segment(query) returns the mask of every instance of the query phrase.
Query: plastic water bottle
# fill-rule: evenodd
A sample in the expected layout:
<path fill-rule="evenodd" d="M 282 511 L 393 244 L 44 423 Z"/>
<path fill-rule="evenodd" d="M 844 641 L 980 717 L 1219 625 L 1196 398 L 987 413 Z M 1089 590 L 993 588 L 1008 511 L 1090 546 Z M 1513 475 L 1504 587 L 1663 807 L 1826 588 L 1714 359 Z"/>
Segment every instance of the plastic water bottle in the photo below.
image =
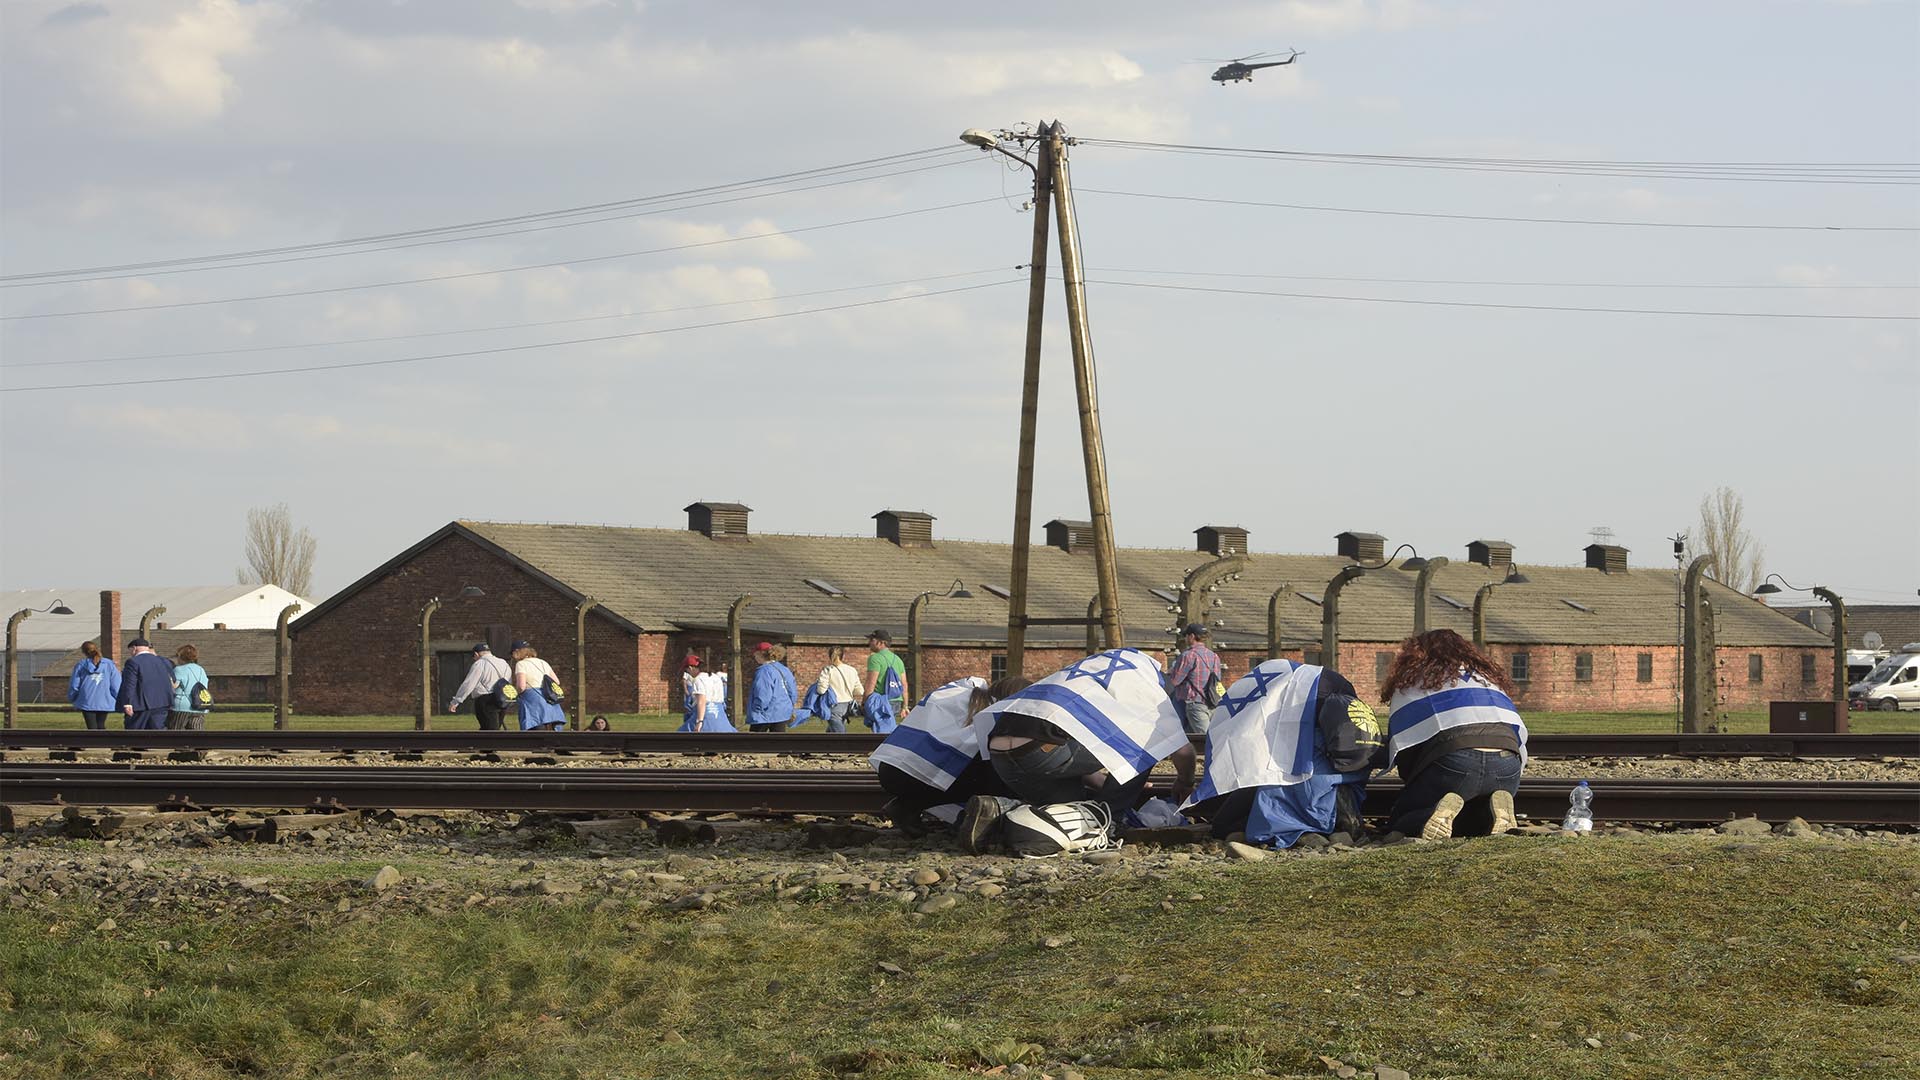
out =
<path fill-rule="evenodd" d="M 1593 827 L 1592 803 L 1593 793 L 1588 783 L 1582 779 L 1570 792 L 1570 808 L 1563 822 L 1563 830 L 1567 832 L 1590 832 Z"/>

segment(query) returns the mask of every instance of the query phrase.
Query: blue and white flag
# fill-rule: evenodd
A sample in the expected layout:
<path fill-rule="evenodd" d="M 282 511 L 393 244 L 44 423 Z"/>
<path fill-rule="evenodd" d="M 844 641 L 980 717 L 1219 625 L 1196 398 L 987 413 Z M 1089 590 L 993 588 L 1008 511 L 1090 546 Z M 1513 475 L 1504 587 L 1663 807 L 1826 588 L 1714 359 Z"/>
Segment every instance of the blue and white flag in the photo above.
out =
<path fill-rule="evenodd" d="M 982 756 L 989 724 L 984 721 L 968 724 L 967 707 L 974 689 L 988 686 L 984 679 L 969 676 L 944 685 L 929 693 L 889 735 L 870 757 L 872 766 L 888 764 L 939 790 L 949 790 L 961 772 Z"/>
<path fill-rule="evenodd" d="M 1262 663 L 1232 685 L 1213 712 L 1207 734 L 1205 776 L 1186 806 L 1245 788 L 1300 784 L 1315 775 L 1317 701 L 1322 667 L 1275 659 Z"/>
<path fill-rule="evenodd" d="M 1189 741 L 1178 714 L 1162 685 L 1159 661 L 1136 649 L 1116 649 L 1089 656 L 985 709 L 975 722 L 991 730 L 990 716 L 1008 713 L 1036 718 L 1054 725 L 1094 755 L 1118 783 L 1125 783 L 1148 770 Z"/>
<path fill-rule="evenodd" d="M 1426 741 L 1449 729 L 1478 724 L 1504 724 L 1510 726 L 1517 736 L 1523 766 L 1526 759 L 1527 729 L 1510 697 L 1477 675 L 1457 679 L 1437 690 L 1405 689 L 1394 693 L 1389 704 L 1388 769 L 1401 752 Z"/>

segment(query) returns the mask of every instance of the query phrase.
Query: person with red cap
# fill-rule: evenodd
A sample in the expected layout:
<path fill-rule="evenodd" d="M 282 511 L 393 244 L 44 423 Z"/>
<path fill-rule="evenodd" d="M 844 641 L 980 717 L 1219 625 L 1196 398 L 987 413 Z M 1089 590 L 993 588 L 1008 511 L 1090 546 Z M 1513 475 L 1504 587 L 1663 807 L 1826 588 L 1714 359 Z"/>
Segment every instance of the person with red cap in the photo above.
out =
<path fill-rule="evenodd" d="M 726 713 L 726 685 L 723 674 L 705 671 L 697 657 L 690 655 L 687 660 L 686 679 L 684 692 L 686 697 L 686 718 L 679 731 L 686 733 L 732 733 L 736 731 Z"/>
<path fill-rule="evenodd" d="M 690 652 L 683 662 L 682 682 L 683 696 L 683 730 L 689 730 L 701 712 L 697 708 L 695 683 L 697 678 L 702 672 L 702 662 L 700 657 Z"/>

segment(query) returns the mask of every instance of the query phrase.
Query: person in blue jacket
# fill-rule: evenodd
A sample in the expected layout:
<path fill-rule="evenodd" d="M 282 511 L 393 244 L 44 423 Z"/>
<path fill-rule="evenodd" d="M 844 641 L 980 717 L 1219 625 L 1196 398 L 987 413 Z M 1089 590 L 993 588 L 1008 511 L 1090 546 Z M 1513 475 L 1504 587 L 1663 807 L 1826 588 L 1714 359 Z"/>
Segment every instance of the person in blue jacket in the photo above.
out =
<path fill-rule="evenodd" d="M 81 712 L 87 729 L 104 729 L 106 714 L 116 711 L 116 702 L 122 680 L 120 671 L 112 660 L 103 656 L 96 642 L 89 641 L 80 646 L 84 658 L 76 664 L 70 677 L 68 699 L 75 709 Z"/>
<path fill-rule="evenodd" d="M 130 730 L 164 730 L 173 700 L 173 673 L 170 663 L 152 650 L 145 638 L 135 638 L 129 644 L 129 655 L 123 670 L 120 689 L 115 702 L 125 717 L 125 727 Z"/>
<path fill-rule="evenodd" d="M 778 732 L 786 730 L 794 717 L 799 698 L 797 681 L 789 668 L 783 662 L 785 649 L 767 642 L 760 642 L 752 653 L 756 665 L 747 702 L 747 717 L 750 732 Z"/>

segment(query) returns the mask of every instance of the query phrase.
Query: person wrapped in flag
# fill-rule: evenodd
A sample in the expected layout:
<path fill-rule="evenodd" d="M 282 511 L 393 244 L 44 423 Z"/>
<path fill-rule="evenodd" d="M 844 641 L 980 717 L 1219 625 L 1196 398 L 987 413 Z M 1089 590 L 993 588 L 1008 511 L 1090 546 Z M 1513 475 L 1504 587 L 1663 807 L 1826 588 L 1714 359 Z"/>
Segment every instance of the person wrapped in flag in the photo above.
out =
<path fill-rule="evenodd" d="M 1193 789 L 1195 755 L 1179 714 L 1162 683 L 1160 662 L 1140 650 L 1119 648 L 1089 656 L 996 702 L 978 716 L 975 724 L 988 724 L 988 755 L 995 772 L 1025 807 L 987 798 L 971 799 L 960 823 L 962 846 L 977 851 L 998 839 L 1002 817 L 1010 844 L 1023 855 L 1040 855 L 1110 846 L 1117 841 L 1116 825 L 1141 799 L 1150 773 L 1158 762 L 1169 759 L 1176 769 L 1175 798 L 1183 798 Z"/>
<path fill-rule="evenodd" d="M 1457 835 L 1503 834 L 1517 826 L 1513 800 L 1526 759 L 1527 729 L 1510 696 L 1513 688 L 1500 667 L 1456 633 L 1443 628 L 1405 639 L 1390 666 L 1381 693 L 1390 706 L 1386 767 L 1396 768 L 1404 784 L 1391 813 L 1390 831 L 1435 841 Z"/>
<path fill-rule="evenodd" d="M 912 837 L 927 833 L 926 813 L 937 807 L 952 806 L 943 819 L 952 824 L 963 806 L 975 796 L 1007 796 L 1012 794 L 988 762 L 984 726 L 973 723 L 977 714 L 996 700 L 1028 685 L 1031 680 L 1010 675 L 989 686 L 985 679 L 967 676 L 934 689 L 891 731 L 869 759 L 881 785 L 892 797 L 883 809 L 897 827 Z"/>
<path fill-rule="evenodd" d="M 1342 830 L 1357 838 L 1364 824 L 1358 813 L 1368 773 L 1385 761 L 1385 737 L 1379 722 L 1347 678 L 1324 668 L 1275 658 L 1259 665 L 1231 686 L 1209 719 L 1205 777 L 1183 810 L 1209 820 L 1216 838 L 1242 831 L 1248 844 L 1288 848 L 1306 833 L 1327 834 Z"/>

